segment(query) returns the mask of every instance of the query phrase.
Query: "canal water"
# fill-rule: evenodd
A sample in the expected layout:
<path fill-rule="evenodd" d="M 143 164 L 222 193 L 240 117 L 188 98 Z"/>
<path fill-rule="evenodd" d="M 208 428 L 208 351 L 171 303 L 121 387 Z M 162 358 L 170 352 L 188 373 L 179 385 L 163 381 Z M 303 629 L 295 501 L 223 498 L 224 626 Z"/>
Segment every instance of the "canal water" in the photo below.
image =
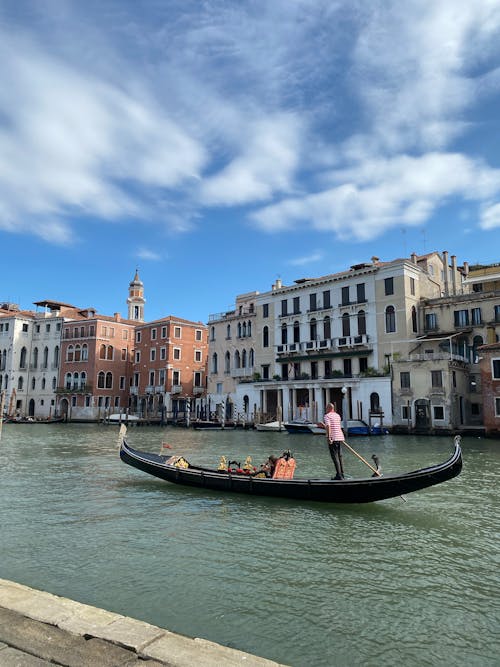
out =
<path fill-rule="evenodd" d="M 500 441 L 463 438 L 464 470 L 458 478 L 418 493 L 373 504 L 341 506 L 246 497 L 177 487 L 148 476 L 119 462 L 116 426 L 78 425 L 6 425 L 0 443 L 0 577 L 137 618 L 188 636 L 199 636 L 296 667 L 393 666 L 418 667 L 445 665 L 486 667 L 500 665 L 500 514 L 499 509 Z M 322 437 L 238 430 L 210 431 L 147 427 L 128 430 L 132 446 L 158 452 L 163 441 L 194 463 L 217 466 L 220 456 L 243 461 L 248 454 L 256 464 L 290 447 L 298 461 L 297 475 L 331 476 L 333 468 Z M 387 436 L 349 441 L 366 458 L 377 452 L 385 472 L 405 471 L 444 461 L 452 451 L 452 438 Z M 350 454 L 344 455 L 348 474 L 363 477 L 368 469 Z"/>

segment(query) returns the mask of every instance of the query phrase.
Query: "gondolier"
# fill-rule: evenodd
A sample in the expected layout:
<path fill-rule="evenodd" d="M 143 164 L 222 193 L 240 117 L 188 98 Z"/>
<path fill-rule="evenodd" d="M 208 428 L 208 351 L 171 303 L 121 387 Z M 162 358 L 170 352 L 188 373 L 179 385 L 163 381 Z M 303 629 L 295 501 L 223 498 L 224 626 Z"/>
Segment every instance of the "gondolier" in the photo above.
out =
<path fill-rule="evenodd" d="M 344 472 L 343 467 L 341 446 L 345 439 L 341 424 L 341 416 L 336 412 L 334 404 L 328 403 L 326 407 L 326 413 L 324 417 L 324 422 L 326 430 L 326 436 L 330 454 L 336 469 L 336 480 L 344 479 Z"/>

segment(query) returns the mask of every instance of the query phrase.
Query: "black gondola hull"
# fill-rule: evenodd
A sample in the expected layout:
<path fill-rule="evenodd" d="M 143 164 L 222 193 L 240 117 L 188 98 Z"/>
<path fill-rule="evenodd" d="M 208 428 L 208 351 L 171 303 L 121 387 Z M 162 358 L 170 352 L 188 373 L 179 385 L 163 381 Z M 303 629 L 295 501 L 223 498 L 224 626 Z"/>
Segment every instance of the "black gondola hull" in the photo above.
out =
<path fill-rule="evenodd" d="M 171 483 L 219 491 L 270 497 L 277 497 L 303 501 L 315 501 L 331 503 L 365 503 L 383 500 L 411 493 L 449 480 L 460 474 L 462 467 L 462 456 L 459 441 L 455 440 L 455 450 L 452 456 L 444 463 L 400 475 L 391 475 L 358 479 L 339 480 L 323 479 L 298 479 L 287 480 L 259 478 L 241 474 L 233 474 L 192 466 L 182 468 L 166 463 L 167 457 L 132 449 L 123 439 L 120 449 L 120 457 L 123 462 L 142 471 Z"/>

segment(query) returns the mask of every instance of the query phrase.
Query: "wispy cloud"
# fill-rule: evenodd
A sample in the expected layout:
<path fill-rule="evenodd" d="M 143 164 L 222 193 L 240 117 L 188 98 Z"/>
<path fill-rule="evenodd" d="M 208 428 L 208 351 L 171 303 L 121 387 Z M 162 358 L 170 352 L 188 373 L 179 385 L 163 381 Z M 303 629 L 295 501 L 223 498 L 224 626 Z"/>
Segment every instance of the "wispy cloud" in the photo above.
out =
<path fill-rule="evenodd" d="M 289 260 L 287 264 L 294 266 L 303 266 L 316 263 L 322 260 L 324 256 L 322 252 L 314 252 L 314 253 Z"/>
<path fill-rule="evenodd" d="M 141 248 L 137 251 L 136 256 L 137 258 L 148 261 L 159 261 L 162 259 L 162 255 L 156 252 L 146 248 Z"/>

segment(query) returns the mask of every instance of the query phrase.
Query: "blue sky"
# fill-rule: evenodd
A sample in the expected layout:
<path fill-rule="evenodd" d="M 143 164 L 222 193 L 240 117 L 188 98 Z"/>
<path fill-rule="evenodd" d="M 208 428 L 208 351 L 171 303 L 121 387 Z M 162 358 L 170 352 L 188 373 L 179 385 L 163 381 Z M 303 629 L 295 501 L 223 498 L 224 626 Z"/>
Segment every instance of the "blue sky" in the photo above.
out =
<path fill-rule="evenodd" d="M 238 293 L 269 290 L 278 276 L 287 285 L 299 278 L 330 274 L 377 255 L 383 260 L 436 250 L 455 254 L 459 264 L 500 262 L 500 1 L 378 0 L 123 0 L 49 1 L 0 0 L 0 258 L 3 279 L 0 300 L 12 300 L 26 308 L 46 298 L 125 315 L 128 285 L 137 267 L 145 286 L 147 321 L 171 314 L 206 323 L 209 315 L 229 309 Z"/>

